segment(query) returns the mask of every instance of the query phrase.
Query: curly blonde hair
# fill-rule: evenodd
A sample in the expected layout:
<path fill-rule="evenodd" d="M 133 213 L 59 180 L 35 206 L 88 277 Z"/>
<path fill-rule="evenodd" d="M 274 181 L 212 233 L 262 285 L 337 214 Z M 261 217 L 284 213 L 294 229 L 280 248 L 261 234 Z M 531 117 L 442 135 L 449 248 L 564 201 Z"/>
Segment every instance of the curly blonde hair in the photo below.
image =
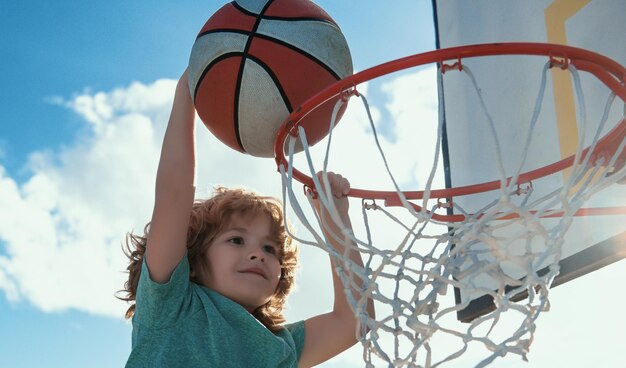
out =
<path fill-rule="evenodd" d="M 192 207 L 189 228 L 187 234 L 187 255 L 190 267 L 190 281 L 201 284 L 200 276 L 207 266 L 203 259 L 206 252 L 215 237 L 223 231 L 234 214 L 242 214 L 246 216 L 268 215 L 271 221 L 271 233 L 277 243 L 282 245 L 279 254 L 279 261 L 281 265 L 281 275 L 277 289 L 271 299 L 265 304 L 257 308 L 252 314 L 273 333 L 282 329 L 281 324 L 285 322 L 283 310 L 287 297 L 294 285 L 297 262 L 297 249 L 288 235 L 285 226 L 281 204 L 279 200 L 273 197 L 261 196 L 243 189 L 230 189 L 219 187 L 211 198 L 204 200 L 196 200 Z M 144 235 L 138 235 L 131 232 L 127 234 L 125 243 L 124 252 L 131 262 L 127 268 L 129 277 L 121 291 L 126 295 L 118 298 L 132 303 L 125 315 L 127 319 L 132 317 L 134 313 L 137 288 L 143 260 L 145 253 L 150 224 L 144 226 Z"/>

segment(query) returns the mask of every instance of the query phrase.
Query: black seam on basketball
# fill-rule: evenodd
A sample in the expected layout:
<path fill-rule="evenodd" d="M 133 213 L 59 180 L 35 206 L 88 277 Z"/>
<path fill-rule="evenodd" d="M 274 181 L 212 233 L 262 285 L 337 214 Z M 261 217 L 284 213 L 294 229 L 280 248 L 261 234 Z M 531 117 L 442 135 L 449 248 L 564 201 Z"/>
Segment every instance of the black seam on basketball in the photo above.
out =
<path fill-rule="evenodd" d="M 243 52 L 232 52 L 224 54 L 223 54 L 216 58 L 207 65 L 199 77 L 194 90 L 193 98 L 194 104 L 195 102 L 199 87 L 202 83 L 203 80 L 210 69 L 216 64 L 225 59 L 236 56 L 243 56 Z"/>
<path fill-rule="evenodd" d="M 317 64 L 323 68 L 327 71 L 338 81 L 343 78 L 338 74 L 326 64 L 314 56 L 297 47 L 282 40 L 278 39 L 265 35 L 258 33 L 254 35 L 259 38 L 271 41 L 281 45 L 290 49 L 304 56 Z"/>
<path fill-rule="evenodd" d="M 236 137 L 239 145 L 242 151 L 247 152 L 243 146 L 239 129 L 239 120 L 238 111 L 241 88 L 241 84 L 246 60 L 249 56 L 248 53 L 254 36 L 258 28 L 264 14 L 273 2 L 273 0 L 269 0 L 259 14 L 251 13 L 252 16 L 256 17 L 255 23 L 250 33 L 243 52 L 237 79 L 234 99 L 233 103 L 234 113 L 234 128 Z"/>
<path fill-rule="evenodd" d="M 249 35 L 250 33 L 251 32 L 239 29 L 224 28 L 220 28 L 218 29 L 214 29 L 200 33 L 196 38 L 196 40 L 197 40 L 204 36 L 209 34 L 220 33 L 234 33 L 238 34 Z"/>
<path fill-rule="evenodd" d="M 262 10 L 260 14 L 257 14 L 246 9 L 241 6 L 234 1 L 230 3 L 238 10 L 243 14 L 268 20 L 294 21 L 318 21 L 330 24 L 336 27 L 339 26 L 335 23 L 327 19 L 314 17 L 292 17 L 270 16 L 266 16 L 262 14 L 267 10 L 267 6 Z"/>
<path fill-rule="evenodd" d="M 252 35 L 251 31 L 244 30 L 240 29 L 228 28 L 215 28 L 217 29 L 212 29 L 201 33 L 197 35 L 196 40 L 200 39 L 200 38 L 209 34 L 220 33 L 224 32 L 227 33 L 235 33 L 245 35 Z M 331 23 L 327 24 L 334 25 L 339 31 L 339 28 L 335 25 Z"/>
<path fill-rule="evenodd" d="M 272 69 L 260 59 L 252 55 L 249 55 L 248 58 L 249 59 L 257 64 L 264 69 L 273 81 L 279 92 L 282 98 L 285 105 L 290 113 L 293 112 L 293 108 L 286 92 L 283 88 L 278 77 L 274 73 Z"/>
<path fill-rule="evenodd" d="M 234 1 L 230 3 L 238 10 L 246 15 L 257 17 L 260 15 L 255 13 L 254 13 L 244 8 Z"/>
<path fill-rule="evenodd" d="M 315 21 L 325 23 L 333 26 L 337 28 L 339 28 L 337 24 L 333 22 L 326 19 L 313 17 L 291 17 L 269 16 L 263 16 L 264 21 L 265 20 L 269 20 L 288 21 Z"/>

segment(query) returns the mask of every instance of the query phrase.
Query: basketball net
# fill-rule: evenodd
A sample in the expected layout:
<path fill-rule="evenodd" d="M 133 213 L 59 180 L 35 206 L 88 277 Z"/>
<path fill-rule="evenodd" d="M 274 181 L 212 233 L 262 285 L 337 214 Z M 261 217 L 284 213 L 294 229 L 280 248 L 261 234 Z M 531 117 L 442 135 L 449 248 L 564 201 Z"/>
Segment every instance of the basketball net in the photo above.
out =
<path fill-rule="evenodd" d="M 581 215 L 584 203 L 596 193 L 626 178 L 623 160 L 625 141 L 622 135 L 611 156 L 587 154 L 598 144 L 615 97 L 615 93 L 610 94 L 588 152 L 580 142 L 568 178 L 562 187 L 537 198 L 531 184 L 519 185 L 523 164 L 511 175 L 505 174 L 500 145 L 493 120 L 484 102 L 481 90 L 470 69 L 465 66 L 453 70 L 463 73 L 473 85 L 497 152 L 496 162 L 500 183 L 492 202 L 473 214 L 454 201 L 441 202 L 438 198 L 431 198 L 431 188 L 439 162 L 443 128 L 443 106 L 439 103 L 439 127 L 433 165 L 420 202 L 410 201 L 399 187 L 387 163 L 366 98 L 354 88 L 348 94 L 361 98 L 378 150 L 397 192 L 395 209 L 386 208 L 375 200 L 363 197 L 361 210 L 365 226 L 364 234 L 357 234 L 342 223 L 329 192 L 326 174 L 317 179 L 316 172 L 327 173 L 333 131 L 339 111 L 348 98 L 337 101 L 329 126 L 326 153 L 321 167 L 314 166 L 304 129 L 300 128 L 287 138 L 288 165 L 280 164 L 286 217 L 295 215 L 313 237 L 313 242 L 291 234 L 298 242 L 321 248 L 331 256 L 345 288 L 347 298 L 358 321 L 356 334 L 363 347 L 363 359 L 367 367 L 381 366 L 381 360 L 391 367 L 435 367 L 461 357 L 469 348 L 483 347 L 483 358 L 477 366 L 484 367 L 498 357 L 513 354 L 526 358 L 533 341 L 537 318 L 550 307 L 549 294 L 551 283 L 558 274 L 565 236 L 575 216 Z M 314 185 L 305 190 L 306 200 L 294 192 L 294 153 L 299 143 L 303 148 Z M 399 244 L 377 243 L 372 240 L 372 214 L 387 216 L 403 236 Z M 469 306 L 471 296 L 490 295 L 495 309 L 464 324 L 456 320 L 456 314 Z M 546 75 L 553 63 L 546 64 L 541 73 L 541 82 L 533 113 L 526 132 L 525 145 L 520 162 L 524 162 L 533 138 L 546 87 Z M 576 93 L 579 125 L 586 124 L 585 102 L 577 69 L 572 64 L 560 66 L 570 72 Z M 364 259 L 364 267 L 358 267 L 347 259 L 347 252 L 338 253 L 331 245 L 330 237 L 361 253 Z M 319 202 L 327 211 L 329 218 L 305 215 L 305 206 L 312 207 L 313 195 L 319 196 Z M 464 297 L 457 303 L 450 303 L 449 290 L 462 287 Z M 442 206 L 453 208 L 460 217 L 436 216 Z M 368 297 L 375 302 L 377 316 L 374 320 L 366 312 Z M 486 275 L 497 282 L 497 287 L 486 287 L 478 281 Z M 502 266 L 506 263 L 521 271 L 523 277 L 514 277 Z M 439 85 L 448 69 L 440 67 L 437 74 Z M 442 355 L 435 352 L 443 343 L 447 349 L 454 348 Z M 339 234 L 332 233 L 330 223 L 334 223 L 343 231 Z M 590 141 L 582 136 L 586 130 L 581 128 L 578 142 Z M 539 220 L 554 216 L 554 221 L 547 223 Z M 410 215 L 408 221 L 394 210 Z M 486 262 L 485 254 L 496 260 Z"/>

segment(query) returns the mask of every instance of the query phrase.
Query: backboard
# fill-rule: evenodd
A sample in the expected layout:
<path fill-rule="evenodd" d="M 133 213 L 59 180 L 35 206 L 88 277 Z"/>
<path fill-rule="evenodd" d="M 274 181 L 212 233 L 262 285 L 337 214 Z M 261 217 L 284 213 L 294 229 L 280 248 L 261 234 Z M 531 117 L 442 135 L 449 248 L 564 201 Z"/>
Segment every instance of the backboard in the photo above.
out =
<path fill-rule="evenodd" d="M 504 42 L 542 42 L 569 45 L 594 51 L 609 57 L 622 65 L 626 64 L 626 50 L 623 46 L 623 35 L 626 31 L 623 16 L 626 12 L 626 2 L 619 0 L 594 1 L 588 0 L 485 1 L 433 0 L 439 48 L 481 43 Z M 520 166 L 522 127 L 528 125 L 540 84 L 541 70 L 546 61 L 527 58 L 480 60 L 470 65 L 496 123 L 504 168 Z M 608 92 L 590 78 L 582 77 L 587 120 L 581 123 L 577 95 L 570 74 L 556 69 L 548 73 L 546 92 L 537 126 L 539 134 L 533 139 L 528 158 L 523 164 L 527 169 L 534 169 L 567 157 L 575 152 L 581 134 L 591 135 L 601 119 Z M 478 122 L 483 118 L 475 96 L 467 82 L 457 78 L 445 78 L 442 83 L 445 112 L 444 160 L 447 187 L 466 185 L 492 180 L 497 177 L 489 135 Z M 556 286 L 626 257 L 626 216 L 622 215 L 575 217 L 566 236 L 560 264 L 560 273 L 551 286 Z M 626 206 L 626 185 L 615 185 L 594 196 L 588 205 L 592 207 Z M 473 301 L 456 316 L 462 321 L 469 321 L 494 309 L 490 298 L 484 295 L 471 295 Z M 470 211 L 481 208 L 493 193 L 486 193 L 485 199 L 478 196 L 457 199 L 457 204 Z M 534 184 L 533 190 L 538 194 L 568 178 L 568 171 Z M 607 129 L 615 125 L 623 114 L 623 103 L 610 111 Z M 481 282 L 488 286 L 495 282 L 486 277 Z M 461 298 L 463 290 L 456 288 L 457 303 Z M 547 224 L 560 219 L 544 219 Z"/>

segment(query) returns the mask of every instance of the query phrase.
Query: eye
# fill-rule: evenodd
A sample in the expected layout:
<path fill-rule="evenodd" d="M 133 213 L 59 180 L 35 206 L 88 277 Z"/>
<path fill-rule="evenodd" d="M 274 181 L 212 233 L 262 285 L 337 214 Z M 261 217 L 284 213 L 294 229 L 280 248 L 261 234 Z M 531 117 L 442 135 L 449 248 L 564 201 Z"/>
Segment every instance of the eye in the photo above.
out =
<path fill-rule="evenodd" d="M 278 252 L 275 246 L 271 245 L 264 245 L 263 248 L 264 251 L 275 256 Z"/>
<path fill-rule="evenodd" d="M 244 243 L 244 239 L 241 237 L 237 236 L 229 239 L 228 242 L 238 245 L 243 245 Z"/>

